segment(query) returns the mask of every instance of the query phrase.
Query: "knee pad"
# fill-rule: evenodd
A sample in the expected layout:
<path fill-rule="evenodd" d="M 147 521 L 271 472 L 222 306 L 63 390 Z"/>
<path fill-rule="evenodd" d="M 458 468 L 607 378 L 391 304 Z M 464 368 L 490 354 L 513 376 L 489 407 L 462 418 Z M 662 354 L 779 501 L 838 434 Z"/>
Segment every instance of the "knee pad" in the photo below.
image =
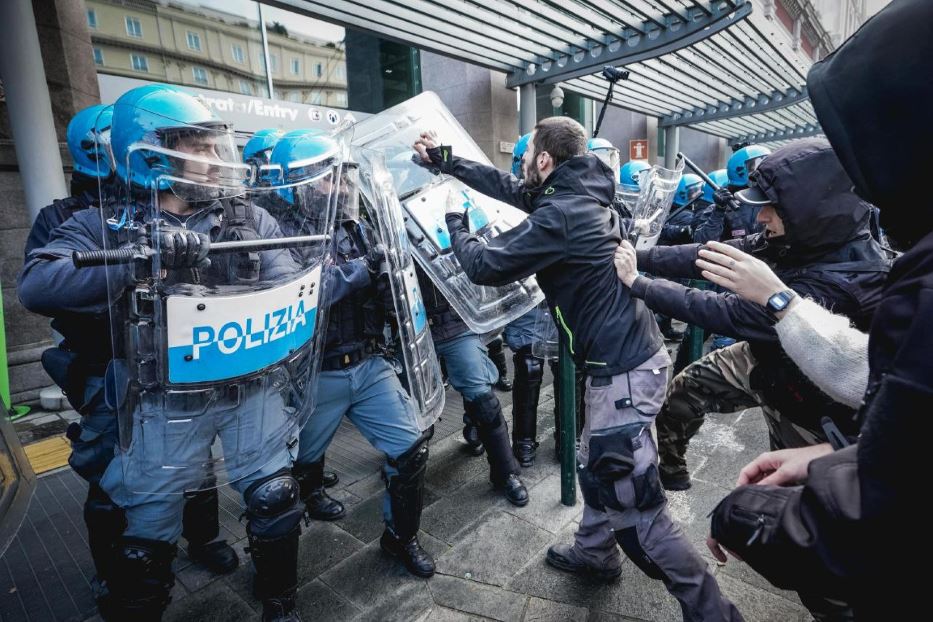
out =
<path fill-rule="evenodd" d="M 668 583 L 670 579 L 663 570 L 650 558 L 639 540 L 636 526 L 614 531 L 615 538 L 623 551 L 648 577 Z"/>
<path fill-rule="evenodd" d="M 405 479 L 410 479 L 419 475 L 425 471 L 429 455 L 429 448 L 428 441 L 431 435 L 423 433 L 412 446 L 397 458 L 388 460 L 389 464 L 398 470 L 398 478 Z"/>
<path fill-rule="evenodd" d="M 251 536 L 267 539 L 282 537 L 297 527 L 305 510 L 300 501 L 300 488 L 298 482 L 286 468 L 276 473 L 251 484 L 244 493 L 247 508 L 246 515 L 249 520 L 248 531 Z"/>
<path fill-rule="evenodd" d="M 491 391 L 478 396 L 470 401 L 464 399 L 464 405 L 467 415 L 474 424 L 485 429 L 494 429 L 499 427 L 503 422 L 501 406 L 497 396 Z"/>
<path fill-rule="evenodd" d="M 524 346 L 514 354 L 513 359 L 516 377 L 523 377 L 528 384 L 541 384 L 543 377 L 544 359 L 532 355 L 531 346 Z"/>

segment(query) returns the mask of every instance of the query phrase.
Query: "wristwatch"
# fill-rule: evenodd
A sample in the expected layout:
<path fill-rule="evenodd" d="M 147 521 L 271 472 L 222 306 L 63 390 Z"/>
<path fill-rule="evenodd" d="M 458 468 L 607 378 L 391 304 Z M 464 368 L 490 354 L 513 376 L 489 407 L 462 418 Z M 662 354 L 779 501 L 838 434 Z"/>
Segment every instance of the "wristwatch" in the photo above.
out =
<path fill-rule="evenodd" d="M 792 290 L 788 289 L 774 294 L 768 299 L 766 305 L 769 310 L 775 313 L 782 311 L 786 309 L 791 300 L 798 295 Z"/>

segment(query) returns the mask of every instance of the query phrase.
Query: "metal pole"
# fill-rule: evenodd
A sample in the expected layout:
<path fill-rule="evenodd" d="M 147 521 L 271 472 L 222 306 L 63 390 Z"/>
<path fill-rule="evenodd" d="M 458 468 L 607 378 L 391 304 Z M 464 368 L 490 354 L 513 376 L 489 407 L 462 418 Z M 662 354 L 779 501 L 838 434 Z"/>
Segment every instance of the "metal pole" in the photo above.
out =
<path fill-rule="evenodd" d="M 536 124 L 537 117 L 536 110 L 536 86 L 533 82 L 521 86 L 519 91 L 520 103 L 520 117 L 519 134 L 522 135 L 531 132 Z"/>
<path fill-rule="evenodd" d="M 679 145 L 680 126 L 669 126 L 664 128 L 665 136 L 665 144 L 664 167 L 670 169 L 674 169 L 676 165 L 676 159 L 677 155 L 680 150 Z"/>
<path fill-rule="evenodd" d="M 576 399 L 575 395 L 576 387 L 576 379 L 575 366 L 570 354 L 566 336 L 563 330 L 559 330 L 558 387 L 558 402 L 560 411 L 558 415 L 561 419 L 560 436 L 557 440 L 561 450 L 561 504 L 572 507 L 576 502 Z"/>
<path fill-rule="evenodd" d="M 269 99 L 274 99 L 274 91 L 272 77 L 272 67 L 271 67 L 267 33 L 262 3 L 257 3 L 259 15 L 261 37 L 263 52 L 268 95 Z"/>
<path fill-rule="evenodd" d="M 54 201 L 68 196 L 43 63 L 31 0 L 7 0 L 0 3 L 0 70 L 20 174 L 23 184 L 30 220 L 34 221 L 40 210 Z"/>

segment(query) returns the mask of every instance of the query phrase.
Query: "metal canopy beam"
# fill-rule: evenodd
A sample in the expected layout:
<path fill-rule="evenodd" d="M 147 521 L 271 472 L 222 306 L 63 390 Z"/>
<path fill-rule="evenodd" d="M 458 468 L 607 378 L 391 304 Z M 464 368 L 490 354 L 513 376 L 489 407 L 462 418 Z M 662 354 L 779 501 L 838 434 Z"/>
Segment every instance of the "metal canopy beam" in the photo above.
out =
<path fill-rule="evenodd" d="M 685 22 L 680 14 L 670 14 L 662 17 L 663 28 L 654 20 L 644 23 L 642 32 L 629 27 L 616 36 L 607 36 L 604 41 L 582 42 L 577 49 L 553 50 L 550 57 L 535 56 L 534 61 L 525 64 L 523 69 L 512 72 L 507 79 L 507 87 L 515 87 L 530 82 L 548 84 L 595 73 L 603 66 L 633 63 L 663 55 L 694 44 L 716 34 L 752 14 L 752 5 L 750 1 L 740 0 L 729 2 L 722 0 L 712 0 L 709 9 L 693 6 L 689 12 L 689 21 Z"/>
<path fill-rule="evenodd" d="M 743 100 L 734 99 L 730 102 L 720 102 L 716 105 L 703 108 L 694 108 L 690 110 L 679 111 L 660 120 L 659 126 L 664 127 L 676 125 L 687 125 L 773 111 L 802 102 L 809 97 L 805 87 L 799 88 L 791 88 L 785 92 L 776 90 L 768 94 L 759 94 L 757 98 L 747 97 Z"/>
<path fill-rule="evenodd" d="M 755 143 L 781 141 L 822 135 L 824 130 L 818 125 L 806 125 L 765 132 L 730 138 L 730 145 L 746 142 Z"/>

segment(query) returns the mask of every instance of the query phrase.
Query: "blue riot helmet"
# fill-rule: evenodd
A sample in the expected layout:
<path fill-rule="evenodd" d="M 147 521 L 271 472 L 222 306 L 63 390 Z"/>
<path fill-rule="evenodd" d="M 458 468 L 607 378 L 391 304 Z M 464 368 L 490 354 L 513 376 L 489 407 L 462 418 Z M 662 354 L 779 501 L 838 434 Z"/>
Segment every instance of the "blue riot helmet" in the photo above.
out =
<path fill-rule="evenodd" d="M 108 147 L 113 111 L 113 107 L 97 104 L 84 109 L 77 113 L 69 122 L 66 133 L 67 144 L 73 160 L 73 167 L 74 171 L 90 177 L 99 178 L 109 177 L 112 172 Z"/>
<path fill-rule="evenodd" d="M 587 150 L 595 155 L 607 165 L 614 172 L 614 177 L 618 178 L 620 174 L 621 158 L 619 150 L 613 146 L 611 142 L 603 138 L 590 138 L 587 143 Z"/>
<path fill-rule="evenodd" d="M 681 207 L 689 204 L 702 195 L 704 182 L 698 175 L 687 173 L 682 175 L 678 186 L 674 196 L 673 203 L 676 207 Z"/>
<path fill-rule="evenodd" d="M 267 128 L 255 132 L 245 145 L 242 154 L 242 159 L 244 163 L 254 165 L 258 167 L 269 163 L 270 154 L 276 143 L 284 134 L 281 130 L 274 128 Z"/>
<path fill-rule="evenodd" d="M 280 187 L 275 190 L 281 198 L 291 205 L 304 209 L 313 207 L 322 209 L 327 206 L 312 205 L 315 197 L 304 195 L 303 190 L 296 193 L 297 184 L 310 180 L 321 180 L 321 184 L 313 184 L 311 188 L 321 188 L 329 183 L 324 177 L 333 174 L 333 168 L 340 159 L 341 150 L 337 142 L 315 130 L 294 130 L 282 136 L 276 144 L 271 153 L 269 166 L 280 172 Z M 354 219 L 358 218 L 358 210 Z"/>
<path fill-rule="evenodd" d="M 639 187 L 639 177 L 642 172 L 651 168 L 650 164 L 646 161 L 632 160 L 625 163 L 620 170 L 620 183 L 624 189 L 631 191 L 637 191 Z"/>
<path fill-rule="evenodd" d="M 751 172 L 755 170 L 764 158 L 772 153 L 768 148 L 758 145 L 750 145 L 735 152 L 729 159 L 727 165 L 727 173 L 730 186 L 743 188 L 748 186 L 748 178 Z"/>
<path fill-rule="evenodd" d="M 718 169 L 709 173 L 708 175 L 713 182 L 715 182 L 718 187 L 724 187 L 728 186 L 729 182 L 728 174 L 726 169 Z M 714 191 L 714 188 L 708 184 L 704 183 L 702 199 L 708 203 L 713 203 L 714 201 L 713 195 Z"/>
<path fill-rule="evenodd" d="M 513 175 L 519 178 L 523 178 L 522 159 L 527 149 L 531 137 L 531 133 L 526 133 L 520 137 L 513 147 L 512 156 L 512 166 L 511 171 Z"/>
<path fill-rule="evenodd" d="M 162 87 L 158 85 L 148 85 L 127 92 L 114 103 L 111 143 L 117 177 L 131 188 L 179 191 L 183 188 L 220 188 L 242 186 L 248 175 L 248 169 L 240 164 L 231 127 L 225 123 L 201 100 L 176 87 Z"/>

